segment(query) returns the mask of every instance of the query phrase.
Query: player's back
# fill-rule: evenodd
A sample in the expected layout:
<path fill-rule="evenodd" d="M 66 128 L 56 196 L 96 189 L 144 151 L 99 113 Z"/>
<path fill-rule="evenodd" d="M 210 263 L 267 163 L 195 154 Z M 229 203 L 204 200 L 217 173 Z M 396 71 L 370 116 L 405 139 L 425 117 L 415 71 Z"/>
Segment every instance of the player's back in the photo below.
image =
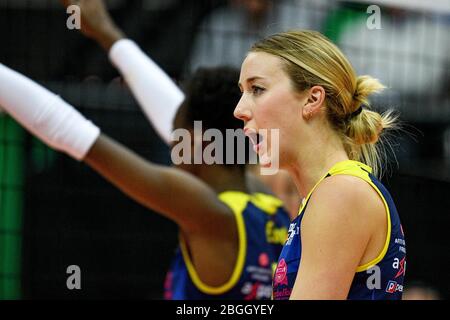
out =
<path fill-rule="evenodd" d="M 280 200 L 270 195 L 259 193 L 250 194 L 234 191 L 227 191 L 219 194 L 219 199 L 229 206 L 235 215 L 239 239 L 239 246 L 236 263 L 231 276 L 227 282 L 218 287 L 211 287 L 202 282 L 198 276 L 192 262 L 183 237 L 180 234 L 180 244 L 166 278 L 165 287 L 165 298 L 178 300 L 209 299 L 233 299 L 237 300 L 264 299 L 270 299 L 272 292 L 272 278 L 273 270 L 287 236 L 287 229 L 289 225 L 289 218 Z"/>

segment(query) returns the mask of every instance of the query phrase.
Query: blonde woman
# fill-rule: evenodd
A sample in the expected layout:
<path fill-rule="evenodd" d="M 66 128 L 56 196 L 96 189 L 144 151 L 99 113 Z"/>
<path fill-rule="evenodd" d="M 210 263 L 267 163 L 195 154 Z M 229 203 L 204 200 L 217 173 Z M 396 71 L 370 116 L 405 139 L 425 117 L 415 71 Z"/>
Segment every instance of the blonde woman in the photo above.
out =
<path fill-rule="evenodd" d="M 397 211 L 389 193 L 376 177 L 381 172 L 383 165 L 380 156 L 383 151 L 379 141 L 384 129 L 393 128 L 397 122 L 390 111 L 382 115 L 368 108 L 368 96 L 383 89 L 383 85 L 369 76 L 357 76 L 349 62 L 337 47 L 321 34 L 313 31 L 292 31 L 271 36 L 255 44 L 242 64 L 239 85 L 243 95 L 235 110 L 235 116 L 244 121 L 246 132 L 260 131 L 263 141 L 254 146 L 264 164 L 270 167 L 273 146 L 267 129 L 279 129 L 279 155 L 280 167 L 289 171 L 303 200 L 298 216 L 291 223 L 289 235 L 279 259 L 274 277 L 273 294 L 274 299 L 401 299 L 406 262 L 405 240 Z"/>

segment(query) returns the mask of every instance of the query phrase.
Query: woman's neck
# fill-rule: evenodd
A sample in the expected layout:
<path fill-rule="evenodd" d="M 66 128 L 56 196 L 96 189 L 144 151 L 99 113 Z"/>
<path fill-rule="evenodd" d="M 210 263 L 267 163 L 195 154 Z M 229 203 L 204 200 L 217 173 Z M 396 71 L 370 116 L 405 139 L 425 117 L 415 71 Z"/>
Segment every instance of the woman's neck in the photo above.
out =
<path fill-rule="evenodd" d="M 320 179 L 337 163 L 343 161 L 348 160 L 349 158 L 340 139 L 336 136 L 331 135 L 323 139 L 317 139 L 308 145 L 302 147 L 294 163 L 288 168 L 293 178 L 297 189 L 302 197 L 306 198 L 309 193 Z"/>

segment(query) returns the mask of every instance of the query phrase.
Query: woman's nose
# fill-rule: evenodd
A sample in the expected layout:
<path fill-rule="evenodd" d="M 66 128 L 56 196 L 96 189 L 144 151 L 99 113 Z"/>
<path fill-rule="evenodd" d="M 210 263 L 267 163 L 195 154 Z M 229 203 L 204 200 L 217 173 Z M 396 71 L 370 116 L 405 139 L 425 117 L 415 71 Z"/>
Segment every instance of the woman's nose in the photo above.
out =
<path fill-rule="evenodd" d="M 245 105 L 242 98 L 241 98 L 234 111 L 234 117 L 240 120 L 245 121 L 249 121 L 251 118 L 252 114 L 250 110 Z"/>

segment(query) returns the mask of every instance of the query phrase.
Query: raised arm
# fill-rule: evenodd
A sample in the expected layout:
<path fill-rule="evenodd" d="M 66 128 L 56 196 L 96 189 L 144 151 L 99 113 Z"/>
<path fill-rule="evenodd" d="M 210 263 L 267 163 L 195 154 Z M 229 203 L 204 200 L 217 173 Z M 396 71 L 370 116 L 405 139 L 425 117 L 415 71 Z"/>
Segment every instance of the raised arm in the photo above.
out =
<path fill-rule="evenodd" d="M 184 94 L 164 71 L 138 47 L 136 43 L 127 38 L 122 30 L 114 23 L 105 6 L 103 0 L 61 0 L 65 6 L 76 5 L 80 7 L 81 15 L 81 32 L 88 37 L 96 41 L 107 52 L 112 63 L 120 72 L 125 79 L 135 98 L 160 137 L 167 144 L 171 144 L 172 123 L 178 108 L 184 99 Z"/>
<path fill-rule="evenodd" d="M 74 5 L 78 6 L 80 8 L 81 16 L 81 33 L 97 42 L 104 50 L 109 51 L 113 44 L 118 41 L 126 38 L 124 33 L 116 26 L 108 12 L 103 0 L 59 0 L 66 7 Z"/>
<path fill-rule="evenodd" d="M 151 163 L 102 133 L 91 149 L 83 160 L 109 181 L 136 201 L 147 207 L 162 213 L 174 221 L 187 233 L 194 233 L 217 232 L 214 227 L 230 220 L 232 214 L 229 208 L 219 201 L 215 192 L 202 181 L 191 174 L 177 168 L 159 165 Z"/>
<path fill-rule="evenodd" d="M 129 196 L 150 209 L 154 209 L 177 223 L 186 233 L 211 232 L 217 237 L 224 228 L 218 230 L 212 226 L 233 223 L 233 215 L 229 208 L 219 201 L 214 191 L 207 185 L 197 178 L 176 168 L 165 167 L 147 162 L 124 146 L 101 134 L 99 128 L 85 118 L 74 108 L 59 97 L 26 77 L 0 64 L 0 106 L 28 130 L 54 149 L 65 152 L 77 160 L 83 160 L 99 173 Z"/>

